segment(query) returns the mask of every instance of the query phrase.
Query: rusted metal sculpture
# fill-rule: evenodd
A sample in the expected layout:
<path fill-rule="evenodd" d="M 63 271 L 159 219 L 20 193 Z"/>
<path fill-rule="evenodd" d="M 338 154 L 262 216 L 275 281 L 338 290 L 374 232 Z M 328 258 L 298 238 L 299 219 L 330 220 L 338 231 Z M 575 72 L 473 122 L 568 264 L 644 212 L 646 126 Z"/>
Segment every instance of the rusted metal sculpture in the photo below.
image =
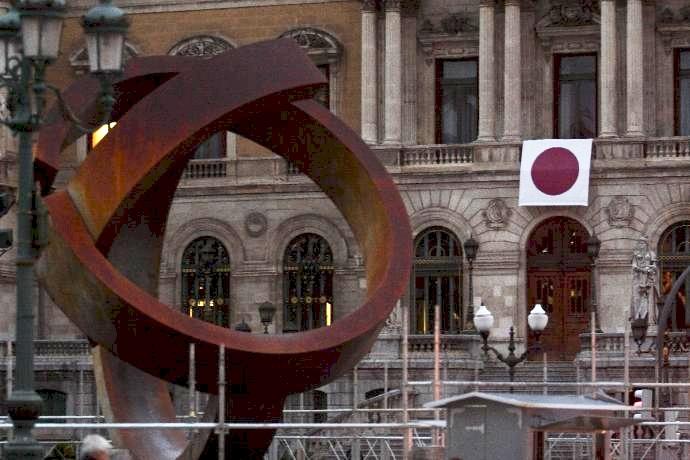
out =
<path fill-rule="evenodd" d="M 35 166 L 51 218 L 51 239 L 37 266 L 40 281 L 56 303 L 94 344 L 94 363 L 97 382 L 106 395 L 105 410 L 114 421 L 173 421 L 175 415 L 165 382 L 187 385 L 189 344 L 196 344 L 197 390 L 215 394 L 218 390 L 218 347 L 226 347 L 226 372 L 229 383 L 227 421 L 280 421 L 286 396 L 325 384 L 351 369 L 368 351 L 408 282 L 411 253 L 411 232 L 405 208 L 390 176 L 355 132 L 311 98 L 325 83 L 324 77 L 292 40 L 285 39 L 242 47 L 205 61 L 178 57 L 134 58 L 116 87 L 117 100 L 112 118 L 119 123 L 85 160 L 64 190 L 49 193 L 59 166 L 59 152 L 81 134 L 53 112 L 53 119 L 40 134 Z M 191 318 L 157 300 L 158 274 L 165 225 L 173 194 L 186 164 L 197 145 L 221 129 L 233 131 L 271 149 L 300 167 L 331 199 L 348 222 L 365 257 L 368 289 L 365 302 L 353 313 L 334 322 L 330 327 L 283 335 L 246 334 Z M 181 431 L 118 430 L 122 444 L 140 459 L 201 458 L 205 443 L 190 443 Z M 273 437 L 273 430 L 231 431 L 227 444 L 232 459 L 260 458 Z M 84 108 L 78 116 L 96 119 L 97 81 L 84 77 L 65 90 L 64 97 L 72 106 Z"/>

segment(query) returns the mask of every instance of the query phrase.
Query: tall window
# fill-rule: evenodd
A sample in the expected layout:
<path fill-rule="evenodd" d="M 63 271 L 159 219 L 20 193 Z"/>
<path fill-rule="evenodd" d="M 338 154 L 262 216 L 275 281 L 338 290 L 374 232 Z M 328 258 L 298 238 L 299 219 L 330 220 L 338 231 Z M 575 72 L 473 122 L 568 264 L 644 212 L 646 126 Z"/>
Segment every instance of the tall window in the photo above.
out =
<path fill-rule="evenodd" d="M 670 290 L 677 277 L 690 265 L 690 221 L 685 221 L 673 225 L 664 232 L 659 243 L 658 254 L 660 273 L 660 293 L 664 297 Z M 690 327 L 690 310 L 686 300 L 690 294 L 690 283 L 685 282 L 675 297 L 671 317 L 669 322 L 672 329 L 676 330 Z"/>
<path fill-rule="evenodd" d="M 314 98 L 324 106 L 324 107 L 329 108 L 330 106 L 330 96 L 329 85 L 326 85 L 317 92 Z M 330 81 L 330 64 L 322 64 L 317 66 L 321 71 L 324 75 L 327 80 Z"/>
<path fill-rule="evenodd" d="M 676 134 L 682 136 L 690 136 L 690 50 L 676 50 L 676 61 L 675 70 L 676 80 L 675 84 L 676 98 Z"/>
<path fill-rule="evenodd" d="M 555 130 L 557 138 L 592 138 L 596 136 L 597 130 L 597 82 L 596 55 L 557 55 L 555 61 L 557 72 L 555 106 Z"/>
<path fill-rule="evenodd" d="M 286 249 L 284 257 L 284 332 L 297 332 L 330 325 L 334 319 L 333 302 L 333 274 L 334 270 L 332 250 L 326 240 L 317 234 L 305 233 L 293 239 Z"/>
<path fill-rule="evenodd" d="M 437 101 L 436 106 L 437 142 L 445 144 L 473 142 L 477 138 L 478 115 L 478 60 L 474 58 L 461 60 L 438 60 L 436 64 L 436 75 Z"/>
<path fill-rule="evenodd" d="M 169 55 L 197 57 L 203 59 L 208 59 L 232 49 L 232 45 L 222 38 L 214 36 L 201 35 L 186 39 L 174 45 L 169 51 Z M 216 133 L 196 148 L 193 159 L 218 159 L 226 157 L 226 134 L 224 131 Z"/>
<path fill-rule="evenodd" d="M 323 73 L 328 81 L 327 86 L 319 91 L 315 96 L 315 99 L 326 107 L 335 112 L 338 105 L 337 98 L 339 84 L 339 68 L 343 47 L 335 37 L 325 31 L 319 29 L 308 27 L 303 28 L 293 29 L 282 34 L 281 38 L 289 37 L 296 41 L 299 46 L 306 52 L 313 62 Z"/>
<path fill-rule="evenodd" d="M 47 389 L 39 389 L 35 391 L 41 398 L 43 403 L 41 415 L 46 416 L 62 416 L 66 415 L 66 403 L 67 397 L 66 393 L 57 390 Z M 56 420 L 49 421 L 56 424 L 57 420 Z"/>
<path fill-rule="evenodd" d="M 193 159 L 215 159 L 224 158 L 226 155 L 226 134 L 224 131 L 216 133 L 197 147 L 194 154 Z"/>
<path fill-rule="evenodd" d="M 418 334 L 432 334 L 434 330 L 434 305 L 441 305 L 441 333 L 456 333 L 461 330 L 462 320 L 462 287 L 460 283 L 462 272 L 462 251 L 458 239 L 449 231 L 442 228 L 436 227 L 427 230 L 418 238 L 415 247 L 415 254 L 413 280 L 414 315 L 412 315 L 411 328 L 412 332 Z"/>
<path fill-rule="evenodd" d="M 220 326 L 229 327 L 230 321 L 230 291 L 229 287 L 230 269 L 230 262 L 228 252 L 221 242 L 212 237 L 201 237 L 189 244 L 184 252 L 182 260 L 182 311 L 191 317 L 202 319 Z"/>

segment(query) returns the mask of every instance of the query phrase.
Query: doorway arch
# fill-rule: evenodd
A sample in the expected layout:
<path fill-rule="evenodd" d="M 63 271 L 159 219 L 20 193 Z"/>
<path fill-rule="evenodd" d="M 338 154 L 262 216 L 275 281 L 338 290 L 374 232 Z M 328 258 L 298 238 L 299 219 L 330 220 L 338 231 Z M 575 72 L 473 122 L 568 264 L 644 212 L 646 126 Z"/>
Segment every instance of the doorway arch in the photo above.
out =
<path fill-rule="evenodd" d="M 528 239 L 527 248 L 527 306 L 529 311 L 535 303 L 540 303 L 549 315 L 549 322 L 541 337 L 542 346 L 552 359 L 565 360 L 573 360 L 580 347 L 579 335 L 588 330 L 589 320 L 591 276 L 591 263 L 587 255 L 587 242 L 589 234 L 585 227 L 574 219 L 562 216 L 557 216 L 545 220 L 535 228 Z M 528 342 L 531 346 L 534 342 L 534 335 L 528 334 Z"/>

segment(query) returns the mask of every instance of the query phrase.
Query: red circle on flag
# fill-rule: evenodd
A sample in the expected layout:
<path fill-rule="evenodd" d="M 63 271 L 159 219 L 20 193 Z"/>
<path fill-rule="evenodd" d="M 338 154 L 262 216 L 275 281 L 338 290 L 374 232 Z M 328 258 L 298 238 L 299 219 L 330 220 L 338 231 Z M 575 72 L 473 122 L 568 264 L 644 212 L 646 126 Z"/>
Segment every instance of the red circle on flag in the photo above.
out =
<path fill-rule="evenodd" d="M 531 174 L 534 185 L 542 192 L 548 195 L 559 195 L 567 191 L 573 186 L 577 179 L 579 172 L 579 162 L 573 152 L 563 147 L 553 147 L 545 150 L 536 157 L 531 169 Z"/>

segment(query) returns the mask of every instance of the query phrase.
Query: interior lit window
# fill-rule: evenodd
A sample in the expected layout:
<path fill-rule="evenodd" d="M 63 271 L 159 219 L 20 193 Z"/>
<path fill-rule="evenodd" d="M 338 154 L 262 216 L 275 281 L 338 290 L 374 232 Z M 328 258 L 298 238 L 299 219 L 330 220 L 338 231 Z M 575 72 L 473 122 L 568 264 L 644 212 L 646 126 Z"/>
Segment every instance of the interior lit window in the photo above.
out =
<path fill-rule="evenodd" d="M 94 131 L 90 135 L 89 144 L 89 148 L 92 149 L 96 147 L 103 139 L 108 133 L 112 129 L 116 126 L 117 122 L 111 122 L 103 125 Z"/>

